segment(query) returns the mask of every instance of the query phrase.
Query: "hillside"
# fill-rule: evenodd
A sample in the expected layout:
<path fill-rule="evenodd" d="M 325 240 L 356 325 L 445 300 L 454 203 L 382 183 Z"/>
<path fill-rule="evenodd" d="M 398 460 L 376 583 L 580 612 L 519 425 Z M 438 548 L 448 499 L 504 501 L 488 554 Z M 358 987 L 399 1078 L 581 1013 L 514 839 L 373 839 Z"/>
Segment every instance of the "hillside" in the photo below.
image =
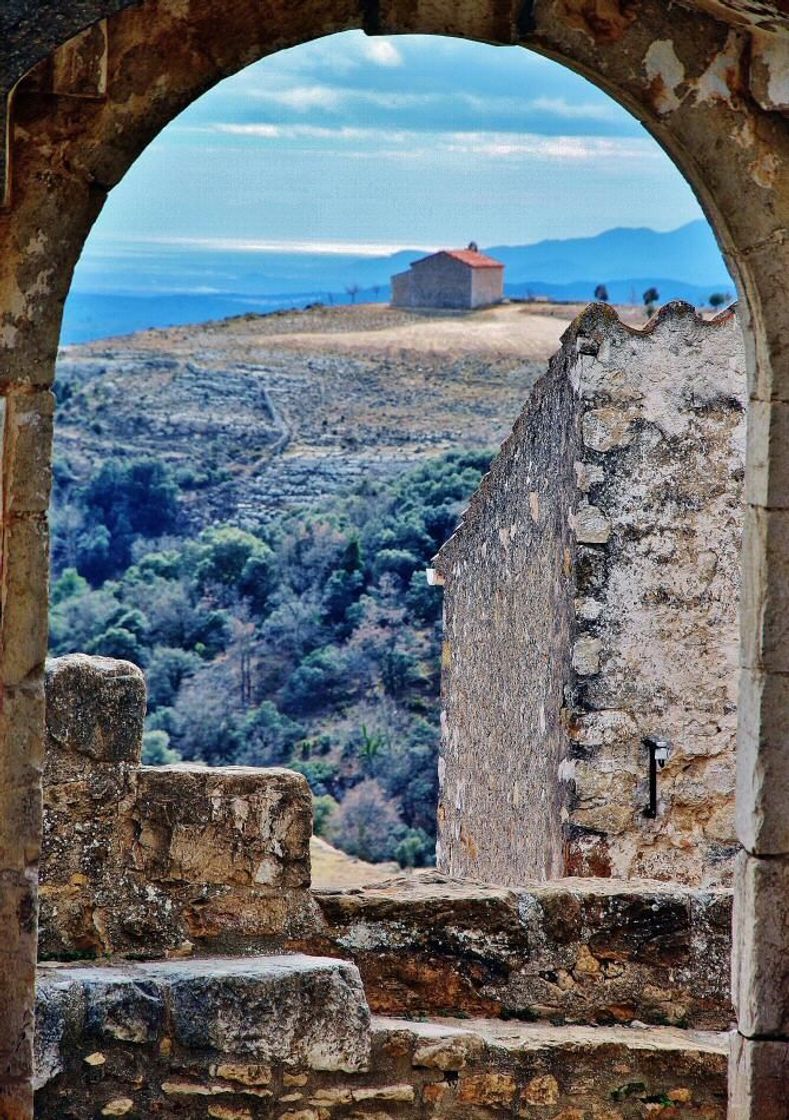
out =
<path fill-rule="evenodd" d="M 359 306 L 242 317 L 188 328 L 150 331 L 119 339 L 63 348 L 58 365 L 56 447 L 62 477 L 83 484 L 97 465 L 112 456 L 149 455 L 177 469 L 184 493 L 183 518 L 193 531 L 217 519 L 251 528 L 285 508 L 313 503 L 365 479 L 387 478 L 438 453 L 458 447 L 495 447 L 502 441 L 575 309 L 516 305 L 465 315 L 416 315 L 381 307 Z"/>

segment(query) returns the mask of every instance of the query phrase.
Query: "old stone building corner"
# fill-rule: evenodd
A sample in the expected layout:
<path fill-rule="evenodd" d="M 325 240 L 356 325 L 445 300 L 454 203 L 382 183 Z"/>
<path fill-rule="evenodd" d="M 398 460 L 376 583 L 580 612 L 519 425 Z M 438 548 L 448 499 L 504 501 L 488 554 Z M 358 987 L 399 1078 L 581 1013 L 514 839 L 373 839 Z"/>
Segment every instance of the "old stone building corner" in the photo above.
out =
<path fill-rule="evenodd" d="M 623 324 L 612 308 L 593 304 L 573 324 L 453 535 L 433 562 L 444 583 L 445 638 L 438 865 L 449 873 L 508 883 L 567 875 L 653 878 L 703 885 L 729 885 L 736 848 L 734 813 L 739 548 L 742 529 L 746 389 L 742 337 L 733 311 L 707 323 L 689 305 L 669 304 L 640 332 Z M 669 739 L 669 760 L 660 771 L 654 817 L 650 815 L 649 740 Z"/>

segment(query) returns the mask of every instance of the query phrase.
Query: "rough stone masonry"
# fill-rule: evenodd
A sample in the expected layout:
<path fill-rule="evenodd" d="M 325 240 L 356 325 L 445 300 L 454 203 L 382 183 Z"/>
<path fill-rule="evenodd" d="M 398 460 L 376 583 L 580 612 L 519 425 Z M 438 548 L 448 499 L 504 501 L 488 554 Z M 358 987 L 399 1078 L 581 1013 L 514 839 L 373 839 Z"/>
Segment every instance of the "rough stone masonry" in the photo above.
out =
<path fill-rule="evenodd" d="M 444 585 L 445 634 L 438 865 L 450 874 L 514 885 L 536 878 L 572 875 L 654 878 L 707 886 L 730 883 L 735 853 L 734 808 L 738 616 L 738 558 L 742 526 L 746 387 L 741 334 L 732 311 L 706 323 L 686 304 L 665 307 L 643 332 L 630 329 L 606 305 L 592 305 L 575 321 L 455 532 L 434 561 Z M 670 740 L 670 759 L 657 775 L 657 815 L 649 817 L 649 736 Z"/>

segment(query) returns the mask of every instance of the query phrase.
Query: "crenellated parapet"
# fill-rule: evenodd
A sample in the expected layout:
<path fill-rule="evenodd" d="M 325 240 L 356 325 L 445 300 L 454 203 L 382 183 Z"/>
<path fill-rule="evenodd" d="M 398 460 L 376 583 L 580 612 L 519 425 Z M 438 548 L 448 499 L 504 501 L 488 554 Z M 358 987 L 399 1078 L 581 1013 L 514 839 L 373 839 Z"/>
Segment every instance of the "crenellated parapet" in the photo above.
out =
<path fill-rule="evenodd" d="M 237 767 L 215 768 L 184 764 L 162 767 L 140 766 L 146 697 L 143 673 L 131 663 L 77 654 L 49 661 L 46 671 L 47 739 L 45 758 L 44 850 L 41 868 L 41 952 L 44 957 L 94 956 L 130 952 L 153 955 L 210 946 L 213 950 L 252 939 L 259 943 L 299 931 L 311 913 L 309 841 L 312 829 L 311 797 L 304 777 L 290 770 Z"/>

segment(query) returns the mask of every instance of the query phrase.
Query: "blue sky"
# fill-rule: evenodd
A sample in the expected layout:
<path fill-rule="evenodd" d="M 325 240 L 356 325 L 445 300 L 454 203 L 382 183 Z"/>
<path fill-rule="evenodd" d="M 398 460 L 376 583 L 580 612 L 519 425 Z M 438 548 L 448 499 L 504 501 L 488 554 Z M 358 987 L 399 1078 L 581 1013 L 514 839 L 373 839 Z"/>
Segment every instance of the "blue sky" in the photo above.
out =
<path fill-rule="evenodd" d="M 167 246 L 381 252 L 403 247 L 430 248 L 476 240 L 482 245 L 527 243 L 545 238 L 589 235 L 617 225 L 671 229 L 701 216 L 698 204 L 671 161 L 633 118 L 583 78 L 522 48 L 499 48 L 436 37 L 366 38 L 361 32 L 349 32 L 280 53 L 253 66 L 207 93 L 164 131 L 112 193 L 85 252 L 94 260 L 123 246 Z"/>

